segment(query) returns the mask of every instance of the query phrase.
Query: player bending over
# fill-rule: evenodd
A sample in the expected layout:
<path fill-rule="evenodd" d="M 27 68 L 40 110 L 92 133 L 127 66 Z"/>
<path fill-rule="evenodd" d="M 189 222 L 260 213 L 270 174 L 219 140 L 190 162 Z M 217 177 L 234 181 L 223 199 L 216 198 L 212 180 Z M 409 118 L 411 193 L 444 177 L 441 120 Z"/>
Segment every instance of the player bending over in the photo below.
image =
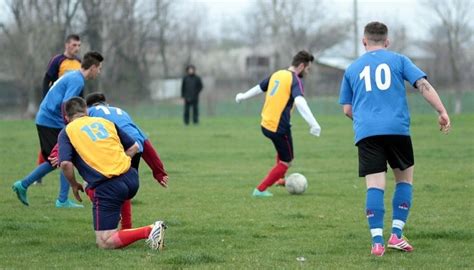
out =
<path fill-rule="evenodd" d="M 371 254 L 381 256 L 385 253 L 383 234 L 385 180 L 388 162 L 394 173 L 396 185 L 392 203 L 393 211 L 392 231 L 387 247 L 409 252 L 414 249 L 403 236 L 403 231 L 412 203 L 412 191 L 414 164 L 414 158 L 409 129 L 410 119 L 406 97 L 405 80 L 418 89 L 426 100 L 435 108 L 439 115 L 438 120 L 441 130 L 447 133 L 450 128 L 450 119 L 436 91 L 426 79 L 426 74 L 415 65 L 406 56 L 386 50 L 390 42 L 387 38 L 388 30 L 385 24 L 378 22 L 371 22 L 365 26 L 363 44 L 367 52 L 350 65 L 346 70 L 341 84 L 340 95 L 340 103 L 346 116 L 353 120 L 353 127 L 355 134 L 355 143 L 358 148 L 359 164 L 359 177 L 365 177 L 367 186 L 366 203 L 366 212 L 372 240 Z"/>
<path fill-rule="evenodd" d="M 137 170 L 139 169 L 140 158 L 143 158 L 152 171 L 154 177 L 163 187 L 167 188 L 168 177 L 161 160 L 159 156 L 150 141 L 138 126 L 133 121 L 127 112 L 117 107 L 109 106 L 106 102 L 106 96 L 102 93 L 91 93 L 86 97 L 86 101 L 88 108 L 88 115 L 94 117 L 102 117 L 112 122 L 133 138 L 139 144 L 139 151 L 132 157 L 131 166 Z M 121 229 L 132 228 L 131 207 L 131 201 L 127 200 L 123 206 L 121 214 Z"/>
<path fill-rule="evenodd" d="M 74 166 L 90 188 L 94 190 L 93 203 L 93 223 L 96 235 L 96 242 L 99 248 L 108 249 L 121 248 L 142 239 L 146 239 L 152 249 L 162 249 L 165 226 L 162 221 L 157 221 L 152 225 L 133 229 L 117 230 L 121 208 L 124 202 L 134 197 L 138 190 L 139 186 L 138 172 L 135 168 L 131 168 L 131 158 L 138 152 L 139 146 L 131 137 L 113 123 L 103 118 L 87 116 L 87 104 L 81 97 L 74 97 L 65 103 L 66 117 L 69 123 L 61 132 L 58 139 L 59 149 L 59 161 L 60 167 L 70 184 L 74 195 L 78 201 L 82 201 L 78 191 L 84 191 L 82 185 L 75 180 Z"/>
<path fill-rule="evenodd" d="M 314 59 L 313 55 L 305 51 L 299 51 L 293 58 L 292 64 L 288 69 L 277 71 L 257 85 L 251 89 L 244 93 L 240 93 L 236 95 L 236 102 L 239 103 L 242 101 L 266 92 L 265 102 L 263 106 L 262 113 L 261 129 L 264 136 L 271 140 L 277 152 L 276 165 L 270 170 L 268 174 L 254 190 L 252 195 L 256 197 L 267 197 L 274 196 L 267 189 L 280 179 L 284 177 L 294 157 L 293 152 L 293 146 L 290 121 L 291 111 L 294 105 L 309 125 L 311 134 L 315 136 L 319 136 L 322 129 L 314 117 L 304 97 L 304 89 L 301 79 L 308 74 Z"/>

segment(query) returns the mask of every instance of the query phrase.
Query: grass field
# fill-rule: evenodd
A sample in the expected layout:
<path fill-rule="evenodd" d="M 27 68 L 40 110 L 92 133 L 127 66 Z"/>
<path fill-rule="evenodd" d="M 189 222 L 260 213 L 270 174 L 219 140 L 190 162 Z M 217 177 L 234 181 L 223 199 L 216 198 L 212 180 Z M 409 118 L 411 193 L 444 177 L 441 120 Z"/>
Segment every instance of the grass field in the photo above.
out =
<path fill-rule="evenodd" d="M 274 151 L 270 142 L 260 134 L 258 116 L 203 119 L 200 126 L 183 127 L 179 119 L 136 119 L 137 123 L 147 132 L 160 154 L 170 175 L 170 187 L 164 190 L 152 179 L 150 171 L 142 161 L 140 174 L 141 187 L 133 203 L 134 226 L 147 225 L 157 219 L 164 219 L 168 225 L 165 251 L 160 253 L 150 250 L 140 241 L 122 250 L 106 251 L 97 249 L 94 244 L 95 237 L 92 229 L 90 203 L 85 201 L 86 209 L 57 210 L 53 207 L 58 188 L 58 171 L 46 177 L 42 186 L 31 186 L 28 191 L 30 207 L 22 206 L 9 187 L 33 168 L 38 147 L 37 137 L 33 121 L 0 121 L 0 187 L 3 194 L 0 199 L 0 269 L 110 269 L 348 269 L 474 269 L 474 115 L 454 116 L 452 133 L 446 136 L 439 133 L 434 115 L 417 115 L 412 118 L 412 132 L 416 161 L 414 199 L 412 211 L 405 232 L 416 250 L 410 254 L 390 251 L 382 258 L 370 257 L 370 239 L 364 212 L 365 182 L 357 177 L 356 149 L 353 145 L 351 123 L 342 116 L 330 116 L 320 115 L 318 119 L 323 129 L 321 138 L 310 137 L 306 123 L 295 113 L 293 129 L 296 158 L 290 172 L 301 172 L 309 179 L 309 189 L 302 196 L 291 196 L 282 188 L 270 188 L 276 196 L 266 199 L 255 199 L 250 196 L 251 191 L 274 163 Z M 390 174 L 385 204 L 390 206 L 394 180 Z M 387 207 L 385 223 L 390 224 L 391 208 Z M 305 257 L 304 262 L 297 261 L 297 257 Z"/>

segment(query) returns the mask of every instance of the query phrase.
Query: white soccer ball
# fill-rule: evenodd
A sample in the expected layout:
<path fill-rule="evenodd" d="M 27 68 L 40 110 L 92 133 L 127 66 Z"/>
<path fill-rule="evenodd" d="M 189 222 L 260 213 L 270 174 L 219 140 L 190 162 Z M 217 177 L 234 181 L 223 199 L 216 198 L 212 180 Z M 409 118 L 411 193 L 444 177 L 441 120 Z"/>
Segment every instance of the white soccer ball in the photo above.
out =
<path fill-rule="evenodd" d="M 304 193 L 308 186 L 308 184 L 307 180 L 305 176 L 299 173 L 294 173 L 285 178 L 285 186 L 286 190 L 291 194 L 295 194 L 298 195 Z"/>

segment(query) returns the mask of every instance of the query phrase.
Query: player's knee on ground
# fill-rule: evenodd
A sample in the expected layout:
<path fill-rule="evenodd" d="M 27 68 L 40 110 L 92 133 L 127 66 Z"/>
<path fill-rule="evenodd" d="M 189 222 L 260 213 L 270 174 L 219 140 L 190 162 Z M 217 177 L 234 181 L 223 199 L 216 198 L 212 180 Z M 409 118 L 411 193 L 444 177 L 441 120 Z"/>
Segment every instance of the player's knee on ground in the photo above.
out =
<path fill-rule="evenodd" d="M 96 244 L 98 248 L 105 249 L 112 249 L 116 248 L 116 244 L 113 240 L 112 237 L 115 232 L 116 234 L 116 231 L 106 231 L 108 232 L 103 231 L 100 233 L 99 234 L 96 230 Z"/>

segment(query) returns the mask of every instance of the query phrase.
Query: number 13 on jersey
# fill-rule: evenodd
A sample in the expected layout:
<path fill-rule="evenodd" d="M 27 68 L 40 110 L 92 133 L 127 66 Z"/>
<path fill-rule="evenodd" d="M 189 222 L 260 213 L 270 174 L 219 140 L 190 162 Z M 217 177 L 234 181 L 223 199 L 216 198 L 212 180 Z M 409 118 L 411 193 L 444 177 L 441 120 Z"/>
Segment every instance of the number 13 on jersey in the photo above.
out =
<path fill-rule="evenodd" d="M 383 63 L 377 66 L 375 70 L 375 82 L 378 89 L 383 91 L 389 89 L 391 84 L 391 72 L 390 68 L 387 64 Z M 359 80 L 364 80 L 365 84 L 365 87 L 367 92 L 372 91 L 371 74 L 370 66 L 368 65 L 367 64 L 359 75 Z M 382 71 L 384 76 L 384 82 L 382 79 Z"/>

